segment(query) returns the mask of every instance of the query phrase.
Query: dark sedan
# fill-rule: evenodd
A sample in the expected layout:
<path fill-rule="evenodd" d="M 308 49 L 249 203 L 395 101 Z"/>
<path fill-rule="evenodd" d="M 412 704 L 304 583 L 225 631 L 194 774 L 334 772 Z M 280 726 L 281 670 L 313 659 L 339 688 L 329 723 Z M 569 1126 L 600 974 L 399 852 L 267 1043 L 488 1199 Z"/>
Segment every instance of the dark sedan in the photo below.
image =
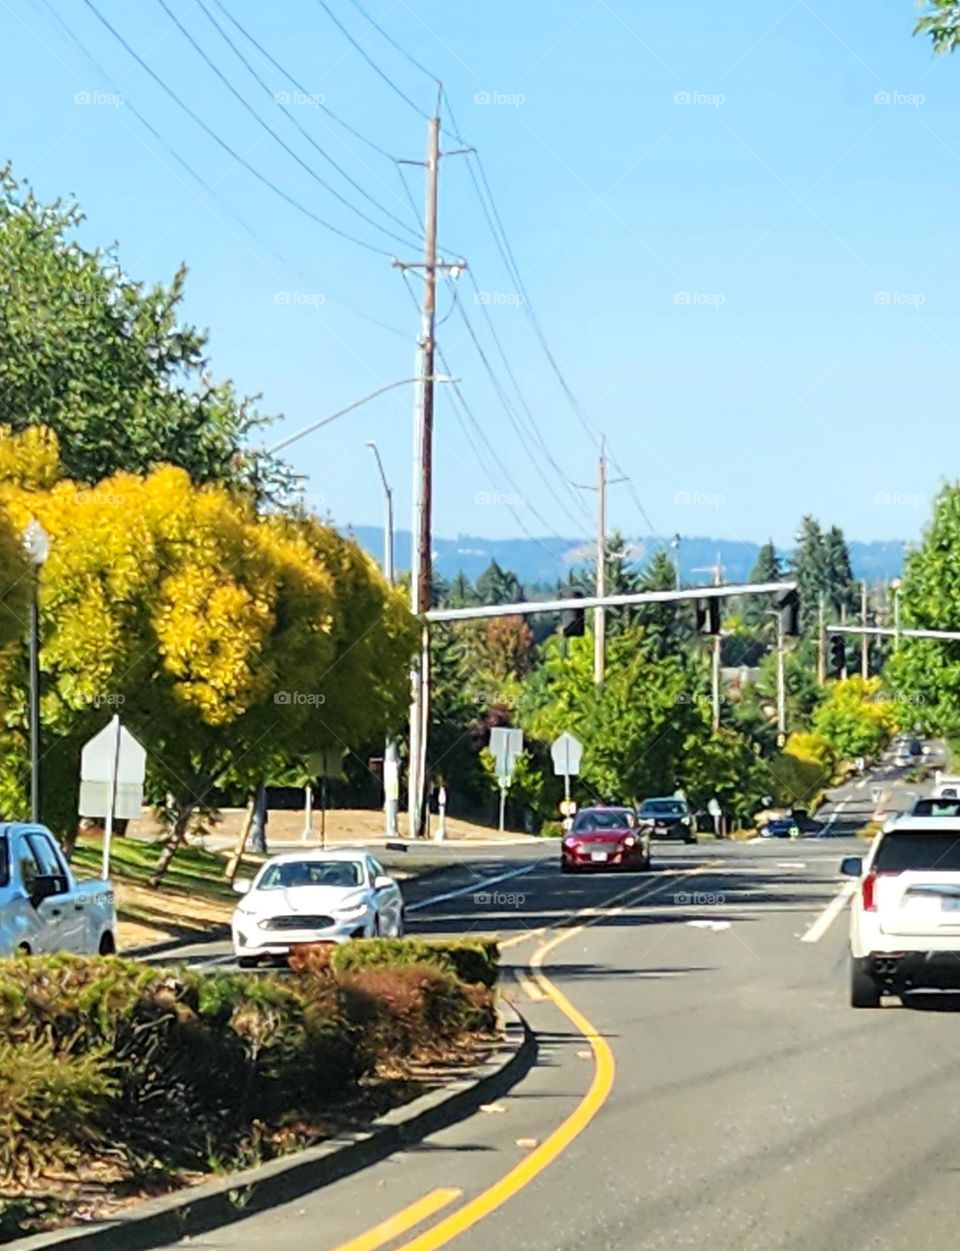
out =
<path fill-rule="evenodd" d="M 649 798 L 643 801 L 639 814 L 641 827 L 648 829 L 652 838 L 677 838 L 689 844 L 697 841 L 693 816 L 686 802 L 682 799 L 675 797 L 662 798 Z"/>
<path fill-rule="evenodd" d="M 627 807 L 601 807 L 584 809 L 577 814 L 570 832 L 563 838 L 561 852 L 561 868 L 564 873 L 590 869 L 646 870 L 650 864 L 649 835 L 639 829 L 635 810 Z"/>

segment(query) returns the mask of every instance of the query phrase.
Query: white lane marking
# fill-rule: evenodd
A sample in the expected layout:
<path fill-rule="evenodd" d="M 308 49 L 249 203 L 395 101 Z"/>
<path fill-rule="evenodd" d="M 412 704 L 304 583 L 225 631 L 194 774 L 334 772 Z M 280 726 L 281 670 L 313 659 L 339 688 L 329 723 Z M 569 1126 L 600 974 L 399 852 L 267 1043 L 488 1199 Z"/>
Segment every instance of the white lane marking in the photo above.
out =
<path fill-rule="evenodd" d="M 859 781 L 855 785 L 855 789 L 859 790 L 863 790 L 867 785 L 869 779 L 865 777 Z"/>
<path fill-rule="evenodd" d="M 532 864 L 500 874 L 488 877 L 479 878 L 474 882 L 463 887 L 431 897 L 425 900 L 406 905 L 406 912 L 409 913 L 423 909 L 448 900 L 470 894 L 483 893 L 487 887 L 527 874 L 542 866 L 545 861 L 537 861 Z"/>
<path fill-rule="evenodd" d="M 787 862 L 777 862 L 777 868 L 788 869 L 803 869 L 807 867 L 806 862 L 792 861 Z"/>
<path fill-rule="evenodd" d="M 839 801 L 838 805 L 826 824 L 820 832 L 819 837 L 827 835 L 847 804 L 850 802 L 849 798 Z"/>
<path fill-rule="evenodd" d="M 725 930 L 730 928 L 732 923 L 728 921 L 689 920 L 685 923 L 691 927 L 702 929 L 707 929 L 715 932 Z"/>
<path fill-rule="evenodd" d="M 817 942 L 826 934 L 830 927 L 846 906 L 856 889 L 856 883 L 848 882 L 843 885 L 838 893 L 830 903 L 801 937 L 801 941 L 811 943 Z"/>

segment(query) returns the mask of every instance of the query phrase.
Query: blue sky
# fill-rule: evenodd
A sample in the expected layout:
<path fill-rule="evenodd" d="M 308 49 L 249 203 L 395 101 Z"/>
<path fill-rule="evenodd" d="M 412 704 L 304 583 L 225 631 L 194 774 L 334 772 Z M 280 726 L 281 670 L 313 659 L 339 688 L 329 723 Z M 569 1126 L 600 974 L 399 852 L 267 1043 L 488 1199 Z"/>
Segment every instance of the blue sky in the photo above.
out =
<path fill-rule="evenodd" d="M 953 476 L 960 223 L 956 206 L 960 60 L 938 60 L 911 32 L 916 10 L 909 0 L 656 5 L 615 0 L 366 1 L 369 13 L 444 81 L 462 136 L 479 149 L 528 293 L 565 376 L 636 488 L 610 487 L 609 521 L 629 534 L 648 533 L 637 498 L 658 532 L 789 541 L 801 513 L 812 512 L 861 539 L 917 536 L 943 475 Z M 265 438 L 273 440 L 411 371 L 418 315 L 391 260 L 338 239 L 274 196 L 192 123 L 129 57 L 82 0 L 51 0 L 107 75 L 95 71 L 38 0 L 0 0 L 4 153 L 45 199 L 72 191 L 86 210 L 85 240 L 118 243 L 125 268 L 142 279 L 167 278 L 182 259 L 189 265 L 187 316 L 210 330 L 214 368 L 284 418 Z M 435 524 L 437 534 L 521 534 L 586 533 L 594 498 L 579 504 L 531 437 L 521 443 L 467 333 L 463 309 L 505 390 L 513 392 L 470 280 L 441 286 L 439 338 L 469 404 L 505 469 L 471 447 L 448 391 L 438 391 Z M 243 44 L 273 92 L 287 92 L 289 112 L 372 198 L 418 230 L 395 164 L 335 126 L 315 96 L 393 156 L 422 157 L 426 123 L 367 66 L 316 0 L 222 3 L 307 89 L 307 98 Z M 443 162 L 440 240 L 466 257 L 530 412 L 566 479 L 593 482 L 597 449 L 554 378 L 481 213 L 464 157 Z M 386 238 L 337 202 L 229 94 L 155 1 L 95 0 L 102 13 L 204 121 L 288 194 L 346 231 L 410 260 L 417 247 Z M 314 504 L 342 524 L 380 520 L 380 484 L 365 439 L 377 439 L 397 495 L 398 525 L 409 524 L 412 394 L 403 387 L 289 449 Z M 249 75 L 193 0 L 167 0 L 172 10 L 247 99 L 308 165 L 388 228 L 393 224 L 330 168 Z M 429 112 L 431 82 L 385 43 L 347 0 L 328 0 L 332 10 L 406 95 Z M 218 200 L 198 188 L 131 113 L 132 104 L 217 191 Z M 406 169 L 413 198 L 422 201 L 422 171 Z"/>

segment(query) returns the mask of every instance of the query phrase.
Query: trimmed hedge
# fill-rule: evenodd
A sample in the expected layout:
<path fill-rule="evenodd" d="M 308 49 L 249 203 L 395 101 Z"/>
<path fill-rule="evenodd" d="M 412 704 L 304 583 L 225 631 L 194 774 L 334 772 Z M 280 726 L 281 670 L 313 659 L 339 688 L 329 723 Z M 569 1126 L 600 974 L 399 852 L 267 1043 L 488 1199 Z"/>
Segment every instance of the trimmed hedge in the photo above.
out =
<path fill-rule="evenodd" d="M 495 939 L 437 940 L 406 938 L 376 938 L 360 940 L 338 946 L 331 952 L 331 966 L 337 974 L 361 968 L 388 966 L 398 967 L 411 964 L 430 965 L 443 969 L 462 982 L 472 985 L 478 984 L 491 988 L 496 984 L 498 973 L 499 947 Z"/>

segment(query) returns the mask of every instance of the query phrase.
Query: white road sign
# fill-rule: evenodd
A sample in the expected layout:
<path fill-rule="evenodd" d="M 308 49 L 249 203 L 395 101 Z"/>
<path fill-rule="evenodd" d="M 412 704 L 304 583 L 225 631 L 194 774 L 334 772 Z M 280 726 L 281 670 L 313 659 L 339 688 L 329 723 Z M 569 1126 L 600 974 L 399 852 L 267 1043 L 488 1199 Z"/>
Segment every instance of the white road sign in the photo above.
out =
<path fill-rule="evenodd" d="M 578 776 L 580 769 L 584 745 L 570 732 L 563 732 L 551 746 L 551 753 L 555 774 L 559 776 Z"/>
<path fill-rule="evenodd" d="M 490 730 L 489 750 L 496 760 L 496 771 L 498 779 L 505 780 L 512 778 L 517 758 L 523 753 L 523 730 L 504 727 L 496 727 Z"/>
<path fill-rule="evenodd" d="M 146 758 L 146 750 L 122 725 L 116 714 L 107 726 L 87 742 L 81 752 L 81 777 L 79 811 L 81 816 L 105 818 L 102 863 L 102 878 L 109 877 L 109 861 L 114 819 L 133 819 L 139 817 L 142 809 Z"/>

